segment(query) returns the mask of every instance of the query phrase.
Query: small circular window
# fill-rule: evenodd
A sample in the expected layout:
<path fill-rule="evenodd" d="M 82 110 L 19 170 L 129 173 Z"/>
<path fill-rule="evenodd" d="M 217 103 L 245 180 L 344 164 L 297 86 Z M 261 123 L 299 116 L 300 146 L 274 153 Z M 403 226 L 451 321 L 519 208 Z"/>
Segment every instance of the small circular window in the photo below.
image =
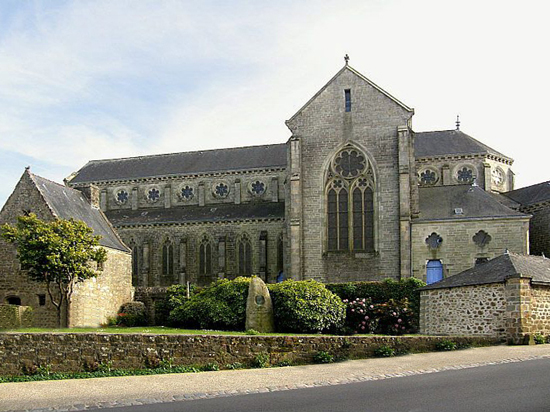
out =
<path fill-rule="evenodd" d="M 153 203 L 157 202 L 160 198 L 160 190 L 157 188 L 151 188 L 147 193 L 147 200 L 152 203 Z"/>
<path fill-rule="evenodd" d="M 469 183 L 473 181 L 474 177 L 473 171 L 471 168 L 467 167 L 462 167 L 458 169 L 457 174 L 457 180 L 460 182 L 465 183 Z"/>
<path fill-rule="evenodd" d="M 182 199 L 185 201 L 191 200 L 194 196 L 194 189 L 191 187 L 187 185 L 181 189 L 181 193 L 180 194 Z"/>
<path fill-rule="evenodd" d="M 496 168 L 492 170 L 491 174 L 493 183 L 497 186 L 502 186 L 502 185 L 504 182 L 504 174 L 503 170 L 499 168 Z"/>
<path fill-rule="evenodd" d="M 260 196 L 265 193 L 266 189 L 265 187 L 265 183 L 259 180 L 257 180 L 250 183 L 250 191 L 253 195 L 258 196 Z"/>
<path fill-rule="evenodd" d="M 126 190 L 122 189 L 118 191 L 117 192 L 115 198 L 116 202 L 119 204 L 125 204 L 127 203 L 129 198 L 129 194 Z"/>
<path fill-rule="evenodd" d="M 225 182 L 219 182 L 214 185 L 213 190 L 214 196 L 215 196 L 219 198 L 225 198 L 228 196 L 229 192 L 229 185 Z"/>
<path fill-rule="evenodd" d="M 421 185 L 425 186 L 429 186 L 433 185 L 437 182 L 438 178 L 437 174 L 434 170 L 428 169 L 426 169 L 419 173 L 419 181 Z"/>

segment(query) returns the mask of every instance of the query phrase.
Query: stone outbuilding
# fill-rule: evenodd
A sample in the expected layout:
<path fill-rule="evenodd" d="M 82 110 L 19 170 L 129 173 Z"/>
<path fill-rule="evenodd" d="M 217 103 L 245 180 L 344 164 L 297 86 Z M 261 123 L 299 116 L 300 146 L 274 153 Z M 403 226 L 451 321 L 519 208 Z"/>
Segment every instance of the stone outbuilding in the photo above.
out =
<path fill-rule="evenodd" d="M 107 260 L 99 267 L 100 273 L 96 278 L 92 278 L 80 283 L 75 287 L 69 307 L 70 315 L 70 327 L 98 326 L 107 322 L 108 317 L 114 317 L 122 304 L 133 300 L 133 291 L 131 273 L 131 253 L 99 208 L 99 191 L 92 186 L 83 187 L 78 190 L 61 185 L 35 175 L 27 168 L 0 213 L 0 224 L 15 224 L 18 215 L 33 213 L 42 220 L 51 221 L 58 218 L 67 219 L 73 218 L 84 222 L 93 229 L 95 235 L 101 235 L 100 244 L 107 250 Z M 45 285 L 29 279 L 26 271 L 22 269 L 17 256 L 15 246 L 0 240 L 0 303 L 12 304 L 32 307 L 34 314 L 34 326 L 57 327 L 57 310 L 50 302 Z"/>
<path fill-rule="evenodd" d="M 420 323 L 420 332 L 429 335 L 493 336 L 506 340 L 510 343 L 523 343 L 535 334 L 550 335 L 550 259 L 539 256 L 522 255 L 508 252 L 488 262 L 479 265 L 436 283 L 421 288 Z"/>

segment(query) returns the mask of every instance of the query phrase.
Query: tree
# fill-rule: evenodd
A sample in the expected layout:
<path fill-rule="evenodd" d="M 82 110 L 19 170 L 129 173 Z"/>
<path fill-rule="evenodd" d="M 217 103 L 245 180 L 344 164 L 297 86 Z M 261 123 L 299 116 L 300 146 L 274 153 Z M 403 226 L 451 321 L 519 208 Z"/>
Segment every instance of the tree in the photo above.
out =
<path fill-rule="evenodd" d="M 15 227 L 5 223 L 1 228 L 0 234 L 7 241 L 16 245 L 18 257 L 23 268 L 28 271 L 28 275 L 32 280 L 45 283 L 51 303 L 57 308 L 58 326 L 62 328 L 62 307 L 70 302 L 75 285 L 80 282 L 98 275 L 91 262 L 101 264 L 106 260 L 107 254 L 106 250 L 98 245 L 100 236 L 93 236 L 93 230 L 82 221 L 59 219 L 48 222 L 40 220 L 32 213 L 27 216 L 19 216 Z M 69 311 L 67 310 L 66 324 L 69 325 Z"/>

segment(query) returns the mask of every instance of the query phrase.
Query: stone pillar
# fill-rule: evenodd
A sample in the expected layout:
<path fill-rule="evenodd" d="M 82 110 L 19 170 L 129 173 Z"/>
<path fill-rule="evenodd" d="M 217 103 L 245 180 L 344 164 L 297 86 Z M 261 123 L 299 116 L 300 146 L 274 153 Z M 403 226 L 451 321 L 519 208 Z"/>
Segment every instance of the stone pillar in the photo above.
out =
<path fill-rule="evenodd" d="M 226 240 L 225 236 L 223 236 L 219 238 L 218 247 L 218 277 L 223 279 L 226 271 Z"/>
<path fill-rule="evenodd" d="M 240 179 L 236 179 L 235 182 L 234 187 L 235 191 L 234 196 L 234 203 L 236 204 L 240 204 L 241 202 L 241 183 Z"/>
<path fill-rule="evenodd" d="M 442 167 L 442 185 L 451 185 L 452 183 L 450 167 L 448 164 L 444 164 Z"/>
<path fill-rule="evenodd" d="M 167 208 L 171 208 L 171 186 L 170 184 L 166 184 L 164 188 L 164 207 Z"/>
<path fill-rule="evenodd" d="M 407 126 L 400 126 L 398 130 L 399 166 L 400 217 L 400 278 L 406 278 L 411 276 L 411 245 L 410 226 L 411 218 L 410 161 L 410 134 Z"/>
<path fill-rule="evenodd" d="M 179 245 L 179 284 L 184 285 L 185 285 L 186 280 L 187 264 L 187 244 L 186 240 L 182 240 Z"/>
<path fill-rule="evenodd" d="M 135 187 L 132 189 L 131 206 L 132 210 L 137 210 L 138 208 L 138 189 L 139 188 Z"/>
<path fill-rule="evenodd" d="M 271 182 L 271 186 L 272 196 L 271 198 L 272 202 L 278 202 L 279 200 L 279 188 L 278 177 L 272 177 Z"/>
<path fill-rule="evenodd" d="M 510 169 L 508 171 L 507 181 L 508 179 L 508 186 L 507 191 L 511 191 L 514 190 L 515 184 L 515 176 L 514 172 Z"/>
<path fill-rule="evenodd" d="M 260 278 L 267 282 L 267 242 L 268 236 L 267 231 L 262 231 L 260 235 L 259 259 L 260 273 Z"/>
<path fill-rule="evenodd" d="M 108 211 L 107 210 L 108 204 L 107 197 L 107 191 L 106 189 L 102 189 L 100 193 L 100 209 L 104 212 Z"/>
<path fill-rule="evenodd" d="M 301 280 L 303 276 L 302 269 L 302 232 L 301 228 L 302 206 L 301 166 L 301 143 L 298 137 L 293 136 L 290 140 L 290 197 L 289 201 L 290 205 L 289 233 L 290 253 L 290 272 L 287 277 L 297 280 Z"/>
<path fill-rule="evenodd" d="M 506 330 L 508 343 L 515 344 L 532 343 L 534 330 L 532 326 L 531 317 L 531 288 L 530 286 L 531 278 L 514 277 L 506 280 L 505 288 L 506 306 Z"/>
<path fill-rule="evenodd" d="M 491 167 L 492 166 L 488 163 L 483 163 L 483 182 L 479 181 L 480 180 L 479 178 L 477 182 L 476 183 L 486 191 L 490 191 L 492 186 Z"/>
<path fill-rule="evenodd" d="M 198 196 L 199 206 L 204 206 L 205 204 L 205 190 L 204 183 L 202 182 L 200 182 L 198 186 Z"/>

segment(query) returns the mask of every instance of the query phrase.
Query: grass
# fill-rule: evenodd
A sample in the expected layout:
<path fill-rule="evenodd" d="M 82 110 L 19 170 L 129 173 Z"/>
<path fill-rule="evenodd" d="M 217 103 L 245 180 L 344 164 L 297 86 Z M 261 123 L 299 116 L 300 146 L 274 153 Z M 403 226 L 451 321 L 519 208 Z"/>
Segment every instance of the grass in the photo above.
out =
<path fill-rule="evenodd" d="M 0 330 L 0 333 L 89 333 L 129 334 L 169 334 L 192 335 L 221 335 L 244 336 L 251 336 L 245 331 L 229 331 L 207 330 L 201 330 L 183 329 L 158 326 L 148 326 L 146 327 L 114 327 L 92 328 L 65 328 L 61 329 L 45 328 L 25 328 L 6 330 Z M 298 336 L 319 336 L 315 334 L 269 333 L 258 333 L 259 335 L 274 336 L 287 336 L 291 335 Z"/>

